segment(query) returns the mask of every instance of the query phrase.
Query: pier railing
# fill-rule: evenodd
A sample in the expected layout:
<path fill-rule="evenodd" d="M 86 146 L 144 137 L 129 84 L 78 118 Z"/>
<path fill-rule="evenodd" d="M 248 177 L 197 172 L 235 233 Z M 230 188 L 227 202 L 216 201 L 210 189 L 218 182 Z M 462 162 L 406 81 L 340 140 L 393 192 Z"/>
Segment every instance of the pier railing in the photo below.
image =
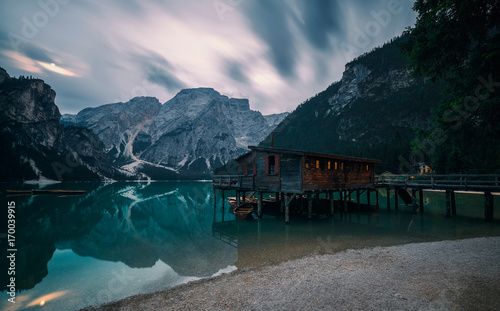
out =
<path fill-rule="evenodd" d="M 464 174 L 448 174 L 444 175 L 426 174 L 421 175 L 378 175 L 375 179 L 375 185 L 379 187 L 415 188 L 422 189 L 464 190 L 493 191 L 500 191 L 500 174 L 484 174 L 480 175 Z"/>
<path fill-rule="evenodd" d="M 254 177 L 251 175 L 213 175 L 213 185 L 215 188 L 232 189 L 252 189 L 254 185 Z"/>

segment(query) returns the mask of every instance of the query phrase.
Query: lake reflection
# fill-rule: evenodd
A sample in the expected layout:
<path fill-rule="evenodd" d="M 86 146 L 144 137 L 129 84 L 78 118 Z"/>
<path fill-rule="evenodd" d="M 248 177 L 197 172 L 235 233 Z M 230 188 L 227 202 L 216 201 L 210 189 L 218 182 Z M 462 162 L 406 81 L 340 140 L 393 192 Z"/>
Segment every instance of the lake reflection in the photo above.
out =
<path fill-rule="evenodd" d="M 16 263 L 16 289 L 20 290 L 15 307 L 26 306 L 40 297 L 56 293 L 52 307 L 46 299 L 44 309 L 71 309 L 118 299 L 138 293 L 164 289 L 194 279 L 211 276 L 221 271 L 236 269 L 233 265 L 237 260 L 237 250 L 235 246 L 213 237 L 212 228 L 214 221 L 213 197 L 211 183 L 160 183 L 66 184 L 47 187 L 55 189 L 83 189 L 88 191 L 87 195 L 58 197 L 49 195 L 25 196 L 8 196 L 2 202 L 16 201 L 16 242 L 17 246 Z M 1 273 L 2 284 L 8 284 L 8 274 Z M 226 214 L 225 219 L 234 219 L 234 215 Z M 19 189 L 19 185 L 10 185 L 10 189 Z M 7 307 L 3 299 L 0 306 Z"/>
<path fill-rule="evenodd" d="M 157 182 L 153 183 L 115 183 L 109 184 L 75 183 L 60 184 L 46 187 L 50 189 L 85 189 L 88 194 L 81 196 L 6 196 L 2 190 L 3 202 L 16 201 L 16 287 L 18 291 L 15 305 L 7 302 L 6 290 L 0 304 L 1 310 L 73 310 L 119 299 L 133 295 L 167 289 L 182 283 L 238 269 L 263 265 L 306 256 L 337 252 L 348 249 L 493 235 L 500 235 L 499 221 L 484 223 L 482 208 L 482 194 L 457 194 L 457 217 L 445 218 L 444 192 L 424 192 L 425 214 L 414 214 L 411 207 L 400 206 L 399 211 L 386 211 L 385 191 L 381 191 L 379 211 L 336 215 L 332 218 L 316 214 L 311 220 L 299 215 L 292 215 L 290 225 L 285 225 L 281 214 L 265 214 L 263 218 L 239 221 L 226 209 L 222 211 L 222 199 L 218 192 L 216 211 L 213 206 L 214 198 L 211 183 L 193 182 Z M 1 189 L 33 188 L 26 185 L 4 184 Z M 8 284 L 8 274 L 0 273 L 1 284 Z M 7 266 L 6 254 L 2 258 L 2 267 Z M 498 208 L 494 218 L 500 217 Z M 225 192 L 231 197 L 235 193 Z"/>

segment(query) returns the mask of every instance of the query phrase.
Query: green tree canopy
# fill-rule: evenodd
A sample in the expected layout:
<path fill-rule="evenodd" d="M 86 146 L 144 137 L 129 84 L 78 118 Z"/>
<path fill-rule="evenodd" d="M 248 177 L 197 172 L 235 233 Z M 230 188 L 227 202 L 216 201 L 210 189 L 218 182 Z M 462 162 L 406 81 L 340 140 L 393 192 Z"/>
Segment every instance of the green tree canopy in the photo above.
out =
<path fill-rule="evenodd" d="M 416 74 L 425 76 L 434 81 L 443 79 L 450 86 L 444 99 L 436 110 L 434 120 L 437 129 L 420 135 L 419 139 L 414 143 L 415 149 L 431 157 L 434 169 L 443 172 L 500 172 L 500 0 L 417 0 L 413 8 L 418 14 L 415 26 L 408 29 L 411 38 L 402 46 L 410 61 L 410 66 Z"/>

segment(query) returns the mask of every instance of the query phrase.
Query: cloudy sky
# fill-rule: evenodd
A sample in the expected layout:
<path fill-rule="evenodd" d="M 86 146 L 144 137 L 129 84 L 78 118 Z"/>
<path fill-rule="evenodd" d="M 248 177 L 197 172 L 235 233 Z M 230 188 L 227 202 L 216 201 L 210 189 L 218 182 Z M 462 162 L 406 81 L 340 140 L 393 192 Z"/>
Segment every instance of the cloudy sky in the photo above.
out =
<path fill-rule="evenodd" d="M 266 114 L 290 111 L 306 99 L 325 89 L 331 83 L 340 79 L 346 62 L 402 33 L 405 27 L 413 25 L 416 15 L 411 9 L 414 1 L 408 0 L 156 0 L 90 0 L 86 1 L 66 0 L 28 0 L 24 1 L 0 0 L 0 66 L 6 69 L 11 76 L 30 75 L 44 79 L 57 93 L 56 102 L 62 113 L 75 113 L 86 107 L 128 100 L 136 96 L 156 96 L 163 104 L 184 88 L 211 87 L 228 97 L 248 98 L 252 109 L 261 111 Z"/>

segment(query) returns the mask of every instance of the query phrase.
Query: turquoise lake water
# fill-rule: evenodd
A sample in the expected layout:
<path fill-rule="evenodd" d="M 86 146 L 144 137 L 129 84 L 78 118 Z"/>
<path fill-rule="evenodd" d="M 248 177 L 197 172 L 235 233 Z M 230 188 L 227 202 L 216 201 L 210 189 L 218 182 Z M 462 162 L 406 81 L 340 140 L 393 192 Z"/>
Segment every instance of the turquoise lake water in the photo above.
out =
<path fill-rule="evenodd" d="M 227 207 L 222 211 L 222 197 L 217 193 L 217 208 L 214 210 L 214 197 L 211 182 L 154 182 L 149 183 L 67 183 L 48 186 L 43 189 L 87 190 L 87 194 L 78 196 L 28 195 L 6 195 L 5 189 L 32 189 L 38 186 L 15 184 L 0 184 L 1 201 L 4 206 L 1 221 L 7 224 L 8 202 L 16 202 L 15 254 L 16 304 L 8 303 L 9 265 L 5 228 L 1 236 L 3 250 L 1 280 L 3 290 L 0 305 L 1 310 L 73 310 L 120 299 L 133 295 L 167 289 L 180 284 L 240 269 L 276 263 L 301 257 L 342 251 L 346 249 L 396 245 L 418 242 L 500 235 L 500 207 L 495 210 L 495 222 L 485 223 L 482 194 L 456 193 L 457 216 L 445 218 L 445 194 L 441 192 L 424 192 L 425 213 L 414 214 L 411 208 L 401 204 L 398 210 L 386 211 L 385 190 L 380 191 L 380 207 L 378 211 L 335 215 L 331 218 L 324 215 L 314 215 L 312 219 L 292 214 L 290 225 L 285 225 L 281 215 L 265 215 L 261 218 L 237 220 Z M 366 202 L 366 194 L 361 199 Z M 371 202 L 376 202 L 373 194 Z"/>

